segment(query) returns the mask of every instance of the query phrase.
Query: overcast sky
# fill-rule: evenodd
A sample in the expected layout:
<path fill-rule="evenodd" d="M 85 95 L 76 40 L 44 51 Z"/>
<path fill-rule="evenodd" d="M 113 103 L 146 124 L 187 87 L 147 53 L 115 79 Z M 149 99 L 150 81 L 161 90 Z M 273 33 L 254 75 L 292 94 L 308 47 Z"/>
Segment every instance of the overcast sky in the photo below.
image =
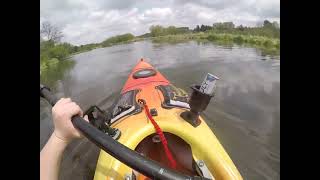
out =
<path fill-rule="evenodd" d="M 211 25 L 215 22 L 232 21 L 237 25 L 255 26 L 258 23 L 266 19 L 280 22 L 280 0 L 156 0 L 69 0 L 40 0 L 40 23 L 47 20 L 61 28 L 64 35 L 63 41 L 77 45 L 98 42 L 100 42 L 111 36 L 124 33 L 132 33 L 135 35 L 140 35 L 149 31 L 149 26 L 158 24 L 165 26 L 171 25 L 180 26 L 186 26 L 193 28 L 198 24 L 202 24 Z"/>

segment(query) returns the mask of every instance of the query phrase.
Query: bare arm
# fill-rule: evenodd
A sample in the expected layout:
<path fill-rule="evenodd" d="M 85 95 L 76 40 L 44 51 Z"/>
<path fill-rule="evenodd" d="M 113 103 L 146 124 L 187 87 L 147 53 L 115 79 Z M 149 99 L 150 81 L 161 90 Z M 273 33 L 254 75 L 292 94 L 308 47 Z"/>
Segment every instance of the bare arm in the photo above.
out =
<path fill-rule="evenodd" d="M 75 115 L 79 115 L 82 116 L 82 111 L 76 103 L 72 102 L 70 98 L 61 98 L 52 109 L 52 113 L 55 129 L 53 133 L 44 147 L 40 153 L 40 180 L 58 180 L 59 170 L 60 164 L 64 150 L 71 141 L 76 138 L 81 138 L 80 132 L 74 128 L 71 122 L 71 118 Z"/>
<path fill-rule="evenodd" d="M 60 164 L 64 150 L 68 144 L 67 142 L 63 141 L 57 137 L 56 137 L 53 133 L 45 146 L 40 153 L 40 179 L 43 180 L 57 180 L 58 178 Z"/>

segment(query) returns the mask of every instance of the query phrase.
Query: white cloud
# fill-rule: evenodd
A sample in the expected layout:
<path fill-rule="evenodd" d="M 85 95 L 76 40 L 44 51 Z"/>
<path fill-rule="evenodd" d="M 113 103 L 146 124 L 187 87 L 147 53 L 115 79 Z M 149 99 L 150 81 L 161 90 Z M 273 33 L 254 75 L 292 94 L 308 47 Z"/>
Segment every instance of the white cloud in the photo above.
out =
<path fill-rule="evenodd" d="M 170 25 L 195 27 L 198 24 L 203 24 L 210 25 L 215 22 L 228 21 L 232 21 L 237 25 L 243 24 L 244 25 L 253 26 L 265 19 L 280 22 L 280 4 L 279 0 L 218 0 L 214 1 L 204 0 L 195 1 L 187 0 L 167 0 L 159 1 L 137 0 L 124 0 L 118 1 L 96 0 L 41 0 L 40 13 L 40 22 L 47 20 L 61 27 L 64 34 L 63 40 L 77 45 L 102 41 L 108 37 L 118 34 L 129 32 L 138 35 L 148 32 L 149 27 L 154 24 L 158 24 L 166 26 Z"/>
<path fill-rule="evenodd" d="M 148 17 L 155 18 L 159 18 L 161 19 L 166 18 L 172 15 L 172 10 L 169 8 L 153 8 L 149 10 L 146 10 L 144 14 L 145 15 Z"/>

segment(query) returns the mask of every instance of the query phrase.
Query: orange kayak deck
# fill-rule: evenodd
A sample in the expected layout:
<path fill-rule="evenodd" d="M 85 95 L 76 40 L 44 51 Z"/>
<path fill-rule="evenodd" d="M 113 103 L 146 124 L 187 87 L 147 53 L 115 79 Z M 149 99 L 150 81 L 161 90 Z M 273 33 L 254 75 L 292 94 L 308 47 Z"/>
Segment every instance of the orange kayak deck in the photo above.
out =
<path fill-rule="evenodd" d="M 139 63 L 134 67 L 131 73 L 128 78 L 127 82 L 125 84 L 121 92 L 122 94 L 128 91 L 136 89 L 142 89 L 148 86 L 152 86 L 155 87 L 159 85 L 167 85 L 170 83 L 160 72 L 155 69 L 149 64 L 142 59 L 141 59 Z M 140 78 L 136 79 L 133 77 L 133 74 L 140 70 L 144 70 L 142 69 L 150 69 L 155 71 L 157 73 L 153 76 L 148 77 L 144 78 Z"/>

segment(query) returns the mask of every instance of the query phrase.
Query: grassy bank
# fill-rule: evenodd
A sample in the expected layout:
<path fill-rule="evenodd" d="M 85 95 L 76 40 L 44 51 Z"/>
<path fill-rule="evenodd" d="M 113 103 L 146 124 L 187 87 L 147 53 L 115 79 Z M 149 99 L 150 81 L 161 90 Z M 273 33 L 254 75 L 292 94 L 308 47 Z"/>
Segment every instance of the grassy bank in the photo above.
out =
<path fill-rule="evenodd" d="M 100 43 L 102 47 L 107 47 L 119 44 L 122 44 L 132 42 L 134 40 L 135 36 L 129 33 L 125 34 L 124 34 L 111 37 Z"/>
<path fill-rule="evenodd" d="M 200 39 L 205 39 L 211 41 L 217 41 L 229 43 L 233 43 L 242 44 L 244 43 L 258 46 L 262 46 L 268 48 L 280 48 L 280 40 L 278 39 L 260 36 L 245 35 L 225 34 L 216 34 L 211 33 L 204 35 L 200 35 Z"/>
<path fill-rule="evenodd" d="M 230 45 L 234 44 L 257 48 L 262 50 L 267 53 L 269 52 L 274 55 L 279 55 L 280 53 L 280 39 L 276 38 L 264 37 L 266 36 L 246 35 L 235 34 L 221 33 L 221 34 L 213 32 L 208 32 L 204 33 L 200 32 L 201 33 L 190 33 L 174 35 L 170 35 L 154 37 L 151 37 L 152 42 L 157 43 L 177 43 L 186 42 L 191 40 L 212 42 L 221 45 Z"/>
<path fill-rule="evenodd" d="M 40 75 L 46 74 L 46 72 L 50 70 L 53 71 L 57 70 L 61 65 L 61 63 L 60 62 L 65 60 L 69 58 L 71 54 L 72 54 L 78 51 L 78 48 L 68 43 L 64 43 L 58 44 L 52 41 L 40 41 Z"/>
<path fill-rule="evenodd" d="M 281 39 L 262 36 L 250 35 L 229 34 L 224 33 L 222 34 L 209 33 L 204 35 L 200 35 L 200 39 L 218 43 L 223 45 L 224 44 L 234 44 L 243 45 L 248 47 L 252 47 L 260 49 L 267 53 L 269 52 L 274 55 L 279 55 L 280 53 L 280 40 Z"/>
<path fill-rule="evenodd" d="M 147 33 L 141 36 L 143 37 L 149 37 L 155 43 L 174 43 L 185 42 L 191 40 L 213 42 L 220 45 L 231 45 L 236 44 L 251 47 L 257 48 L 263 50 L 266 54 L 279 55 L 280 53 L 280 29 L 279 25 L 275 22 L 272 23 L 266 20 L 263 22 L 263 26 L 255 27 L 245 27 L 241 25 L 237 27 L 231 22 L 215 23 L 211 26 L 205 25 L 197 25 L 195 29 L 191 30 L 187 28 L 177 28 L 173 26 L 166 27 L 158 26 L 160 25 L 150 27 L 150 33 Z"/>

